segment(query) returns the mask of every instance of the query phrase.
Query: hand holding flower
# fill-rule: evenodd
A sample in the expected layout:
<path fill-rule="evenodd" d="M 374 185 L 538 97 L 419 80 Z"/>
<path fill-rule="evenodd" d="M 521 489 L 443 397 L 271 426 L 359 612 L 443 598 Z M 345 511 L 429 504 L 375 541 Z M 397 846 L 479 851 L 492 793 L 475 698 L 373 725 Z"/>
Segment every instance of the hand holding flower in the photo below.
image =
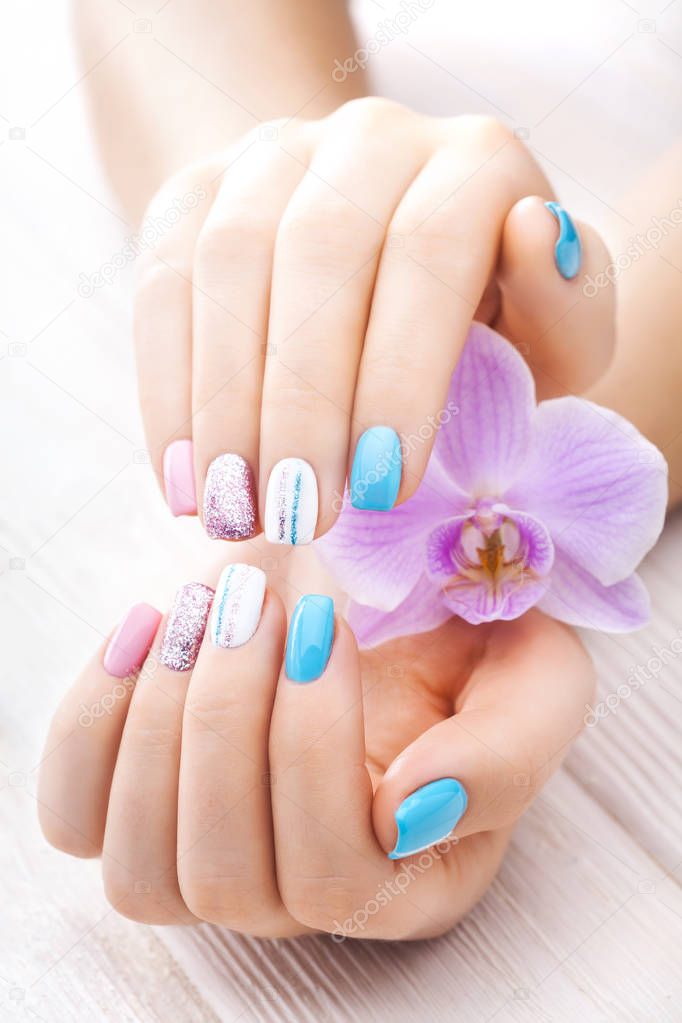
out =
<path fill-rule="evenodd" d="M 451 413 L 440 429 L 424 479 L 413 498 L 389 512 L 357 511 L 348 501 L 334 529 L 317 543 L 320 552 L 352 599 L 348 617 L 361 643 L 372 646 L 402 634 L 433 629 L 455 613 L 474 625 L 489 621 L 515 619 L 533 606 L 569 624 L 624 632 L 645 625 L 649 612 L 648 596 L 635 570 L 662 530 L 667 496 L 667 467 L 661 453 L 621 416 L 577 397 L 563 397 L 536 404 L 531 373 L 512 345 L 484 325 L 474 324 L 451 384 L 447 409 Z"/>

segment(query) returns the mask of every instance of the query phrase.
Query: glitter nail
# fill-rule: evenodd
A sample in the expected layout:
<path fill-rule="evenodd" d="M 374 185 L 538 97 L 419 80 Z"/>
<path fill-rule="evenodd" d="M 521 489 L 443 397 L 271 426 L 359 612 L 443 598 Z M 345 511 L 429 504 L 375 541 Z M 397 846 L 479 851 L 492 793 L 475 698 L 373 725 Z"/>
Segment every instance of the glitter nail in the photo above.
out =
<path fill-rule="evenodd" d="M 214 459 L 208 470 L 204 495 L 204 523 L 207 534 L 212 538 L 231 540 L 246 539 L 254 535 L 256 523 L 256 511 L 255 484 L 251 468 L 244 458 L 235 454 L 223 454 Z"/>
<path fill-rule="evenodd" d="M 214 594 L 211 588 L 200 583 L 193 582 L 185 585 L 177 592 L 173 606 L 169 614 L 159 656 L 161 663 L 175 671 L 185 671 L 193 667 L 197 657 L 204 633 Z"/>

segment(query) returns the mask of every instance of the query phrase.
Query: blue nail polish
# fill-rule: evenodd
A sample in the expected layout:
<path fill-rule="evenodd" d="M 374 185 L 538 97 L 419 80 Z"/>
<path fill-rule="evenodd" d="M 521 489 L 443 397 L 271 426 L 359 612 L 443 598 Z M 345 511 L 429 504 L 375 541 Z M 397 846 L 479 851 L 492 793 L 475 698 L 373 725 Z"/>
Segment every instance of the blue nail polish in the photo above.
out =
<path fill-rule="evenodd" d="M 558 239 L 555 246 L 555 264 L 562 277 L 568 280 L 573 279 L 579 271 L 581 265 L 582 253 L 580 238 L 570 215 L 557 202 L 546 202 L 545 206 L 553 215 L 559 223 L 560 230 Z"/>
<path fill-rule="evenodd" d="M 395 813 L 398 835 L 395 848 L 388 854 L 390 859 L 398 859 L 423 850 L 445 838 L 452 830 L 465 812 L 467 807 L 467 794 L 460 782 L 453 778 L 442 778 L 423 786 L 407 797 L 400 805 Z"/>
<path fill-rule="evenodd" d="M 286 675 L 292 681 L 302 683 L 315 680 L 324 672 L 330 655 L 334 634 L 334 602 L 329 596 L 310 594 L 300 598 L 293 612 L 289 628 L 285 660 Z"/>
<path fill-rule="evenodd" d="M 377 426 L 364 431 L 358 442 L 351 472 L 350 489 L 351 503 L 353 507 L 364 510 L 387 511 L 394 506 L 399 491 L 402 473 L 402 457 L 400 440 L 395 430 L 384 426 Z"/>

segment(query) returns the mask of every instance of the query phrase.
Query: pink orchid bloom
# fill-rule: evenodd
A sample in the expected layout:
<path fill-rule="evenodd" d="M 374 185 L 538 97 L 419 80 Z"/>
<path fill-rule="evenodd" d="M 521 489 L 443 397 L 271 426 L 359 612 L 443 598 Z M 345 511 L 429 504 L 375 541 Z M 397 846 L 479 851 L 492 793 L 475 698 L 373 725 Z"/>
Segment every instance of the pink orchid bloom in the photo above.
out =
<path fill-rule="evenodd" d="M 533 607 L 566 623 L 615 632 L 631 631 L 647 623 L 650 611 L 648 593 L 634 570 L 662 532 L 667 498 L 667 465 L 661 453 L 620 415 L 581 398 L 565 397 L 536 403 L 532 373 L 514 347 L 491 329 L 475 323 L 451 381 L 447 405 L 450 415 L 439 429 L 424 479 L 413 497 L 389 512 L 355 510 L 347 499 L 336 525 L 316 546 L 350 597 L 349 620 L 362 646 L 375 645 L 401 635 L 432 630 L 455 614 L 472 624 L 514 619 Z"/>

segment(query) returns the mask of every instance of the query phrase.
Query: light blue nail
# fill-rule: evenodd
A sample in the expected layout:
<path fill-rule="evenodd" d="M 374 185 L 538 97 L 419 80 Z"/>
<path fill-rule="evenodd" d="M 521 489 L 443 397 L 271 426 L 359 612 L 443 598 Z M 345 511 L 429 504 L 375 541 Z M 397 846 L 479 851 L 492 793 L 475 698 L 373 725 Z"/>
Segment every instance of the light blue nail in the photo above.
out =
<path fill-rule="evenodd" d="M 555 264 L 561 276 L 568 280 L 573 279 L 580 270 L 582 255 L 580 238 L 570 215 L 557 202 L 546 202 L 545 205 L 559 222 L 559 236 L 555 246 Z"/>
<path fill-rule="evenodd" d="M 389 510 L 394 506 L 400 486 L 402 471 L 402 457 L 400 440 L 395 430 L 384 426 L 376 426 L 365 431 L 358 441 L 351 473 L 350 487 L 351 505 L 357 509 L 383 511 Z"/>
<path fill-rule="evenodd" d="M 402 802 L 395 813 L 395 819 L 398 830 L 398 835 L 395 848 L 388 854 L 390 859 L 399 859 L 423 850 L 445 838 L 449 834 L 466 811 L 467 805 L 467 794 L 460 782 L 453 778 L 443 778 L 425 785 L 415 791 Z"/>
<path fill-rule="evenodd" d="M 316 680 L 324 671 L 330 655 L 334 634 L 334 602 L 329 596 L 310 594 L 300 598 L 292 615 L 288 635 L 285 660 L 285 668 L 287 676 L 292 681 L 301 683 Z"/>

